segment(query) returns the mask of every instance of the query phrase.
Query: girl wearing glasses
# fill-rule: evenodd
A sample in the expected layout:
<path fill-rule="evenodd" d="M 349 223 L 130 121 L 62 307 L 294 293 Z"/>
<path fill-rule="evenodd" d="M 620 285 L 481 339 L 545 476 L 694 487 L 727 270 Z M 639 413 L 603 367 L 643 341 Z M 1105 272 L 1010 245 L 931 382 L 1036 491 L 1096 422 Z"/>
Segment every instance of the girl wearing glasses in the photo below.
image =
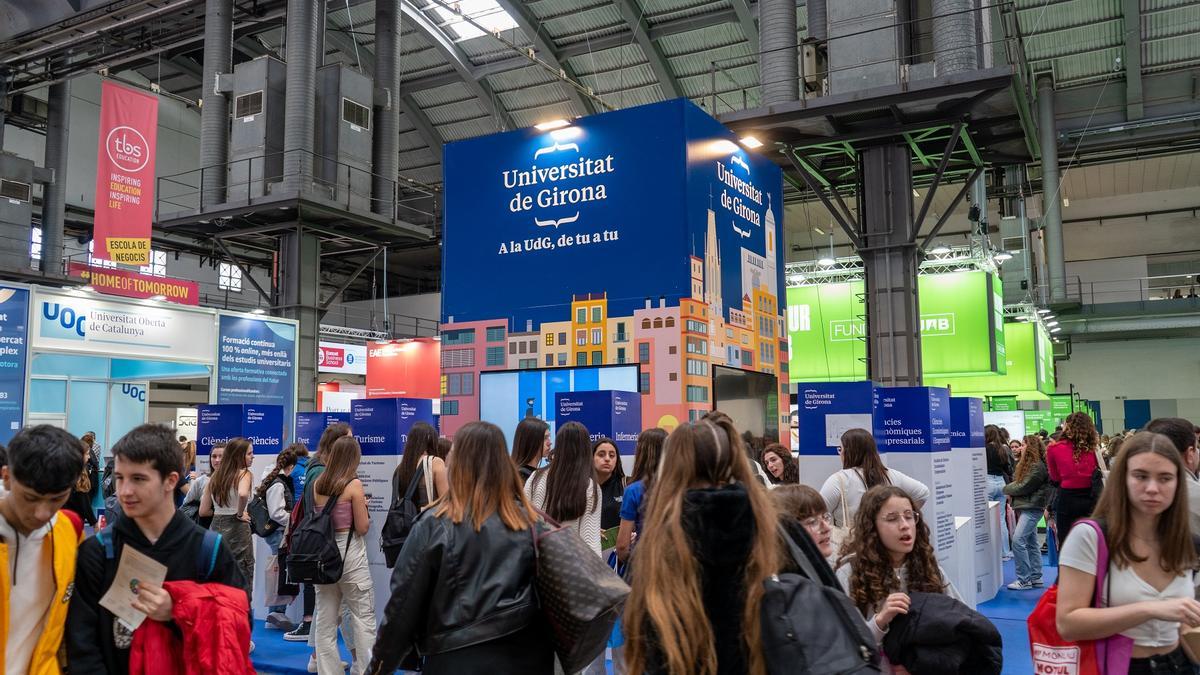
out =
<path fill-rule="evenodd" d="M 929 531 L 914 500 L 902 489 L 892 486 L 879 486 L 868 490 L 863 496 L 855 518 L 853 536 L 846 544 L 838 563 L 836 573 L 847 593 L 862 613 L 877 643 L 881 643 L 893 619 L 898 615 L 907 613 L 910 600 L 908 592 L 943 593 L 957 600 L 963 600 L 938 563 L 930 539 Z M 888 665 L 883 672 L 904 673 L 904 669 Z"/>
<path fill-rule="evenodd" d="M 832 516 L 828 511 L 824 500 L 814 488 L 806 485 L 783 485 L 772 491 L 771 496 L 785 528 L 795 523 L 801 525 L 826 560 L 832 562 L 833 551 L 832 536 Z"/>

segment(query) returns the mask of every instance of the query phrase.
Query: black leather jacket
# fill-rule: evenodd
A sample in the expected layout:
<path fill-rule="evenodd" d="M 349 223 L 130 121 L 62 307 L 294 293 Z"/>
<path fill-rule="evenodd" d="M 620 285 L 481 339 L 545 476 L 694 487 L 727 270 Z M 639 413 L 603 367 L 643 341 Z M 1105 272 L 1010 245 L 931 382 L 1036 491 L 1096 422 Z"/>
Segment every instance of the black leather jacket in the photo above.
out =
<path fill-rule="evenodd" d="M 428 510 L 418 518 L 400 554 L 391 578 L 391 594 L 373 651 L 368 673 L 391 673 L 416 647 L 422 655 L 428 656 L 478 644 L 515 633 L 533 622 L 539 615 L 534 591 L 535 557 L 531 530 L 509 531 L 496 513 L 486 520 L 478 533 L 469 517 L 456 526 L 448 517 L 436 517 Z"/>

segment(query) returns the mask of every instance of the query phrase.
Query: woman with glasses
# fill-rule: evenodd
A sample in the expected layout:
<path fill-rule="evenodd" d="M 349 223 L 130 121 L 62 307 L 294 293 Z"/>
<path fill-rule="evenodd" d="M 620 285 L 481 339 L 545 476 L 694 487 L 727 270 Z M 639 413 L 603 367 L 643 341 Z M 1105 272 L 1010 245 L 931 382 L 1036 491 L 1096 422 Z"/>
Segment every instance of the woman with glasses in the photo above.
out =
<path fill-rule="evenodd" d="M 910 602 L 909 592 L 943 593 L 962 602 L 961 597 L 937 562 L 928 527 L 922 520 L 918 505 L 905 491 L 893 486 L 880 486 L 868 490 L 863 496 L 857 513 L 852 537 L 846 544 L 837 565 L 836 574 L 852 601 L 862 613 L 871 632 L 880 645 L 892 621 L 898 615 L 907 613 Z M 903 669 L 890 667 L 884 655 L 884 673 L 904 673 Z"/>
<path fill-rule="evenodd" d="M 791 530 L 794 524 L 799 524 L 809 536 L 824 558 L 830 562 L 833 555 L 832 530 L 832 518 L 820 493 L 809 485 L 781 485 L 770 493 L 785 528 Z"/>

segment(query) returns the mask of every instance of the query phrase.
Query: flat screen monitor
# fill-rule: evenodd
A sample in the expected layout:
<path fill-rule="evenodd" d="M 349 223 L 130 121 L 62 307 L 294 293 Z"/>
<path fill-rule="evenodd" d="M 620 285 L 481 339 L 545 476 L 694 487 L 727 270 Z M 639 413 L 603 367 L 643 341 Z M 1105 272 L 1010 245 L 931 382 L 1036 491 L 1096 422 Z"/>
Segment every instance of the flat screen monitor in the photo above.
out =
<path fill-rule="evenodd" d="M 714 408 L 723 412 L 731 417 L 739 431 L 773 439 L 779 439 L 779 394 L 777 378 L 773 375 L 723 366 L 713 366 L 712 373 Z"/>
<path fill-rule="evenodd" d="M 554 408 L 555 394 L 562 392 L 599 391 L 607 390 L 638 391 L 639 369 L 638 365 L 613 365 L 589 367 L 511 370 L 481 372 L 479 381 L 480 401 L 480 419 L 497 425 L 502 429 L 511 449 L 516 425 L 526 417 L 537 417 L 550 424 L 551 434 L 556 433 Z"/>

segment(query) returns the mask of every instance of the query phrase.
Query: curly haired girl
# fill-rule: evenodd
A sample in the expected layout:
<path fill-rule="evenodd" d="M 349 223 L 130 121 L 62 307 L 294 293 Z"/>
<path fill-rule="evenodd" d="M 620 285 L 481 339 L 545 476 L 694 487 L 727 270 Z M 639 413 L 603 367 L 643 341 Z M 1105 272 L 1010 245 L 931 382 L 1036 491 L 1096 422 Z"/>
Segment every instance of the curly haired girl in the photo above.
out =
<path fill-rule="evenodd" d="M 862 613 L 877 643 L 881 643 L 891 622 L 897 615 L 907 613 L 910 600 L 908 592 L 942 593 L 961 601 L 961 597 L 937 562 L 930 538 L 928 526 L 922 521 L 919 508 L 905 490 L 892 486 L 877 486 L 867 491 L 863 496 L 856 514 L 852 540 L 848 541 L 838 562 L 836 574 L 852 601 Z M 904 672 L 899 668 L 885 672 Z"/>

